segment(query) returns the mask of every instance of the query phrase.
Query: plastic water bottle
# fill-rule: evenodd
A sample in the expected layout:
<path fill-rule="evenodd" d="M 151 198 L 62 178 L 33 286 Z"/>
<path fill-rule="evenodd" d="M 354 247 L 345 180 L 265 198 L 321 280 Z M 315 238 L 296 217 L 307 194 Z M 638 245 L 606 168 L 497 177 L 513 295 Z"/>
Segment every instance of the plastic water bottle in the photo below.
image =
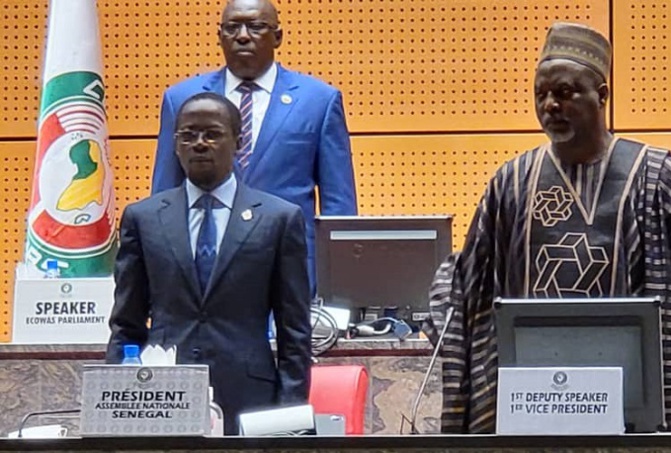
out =
<path fill-rule="evenodd" d="M 124 345 L 124 357 L 122 361 L 122 365 L 141 365 L 142 363 L 140 357 L 140 349 L 138 345 L 132 344 Z"/>
<path fill-rule="evenodd" d="M 209 394 L 210 422 L 211 430 L 210 437 L 224 437 L 224 416 L 222 408 L 214 401 L 213 394 L 213 387 L 209 386 Z"/>
<path fill-rule="evenodd" d="M 46 271 L 44 275 L 44 278 L 50 279 L 54 279 L 59 277 L 60 273 L 58 266 L 58 261 L 54 259 L 48 259 L 46 262 Z"/>

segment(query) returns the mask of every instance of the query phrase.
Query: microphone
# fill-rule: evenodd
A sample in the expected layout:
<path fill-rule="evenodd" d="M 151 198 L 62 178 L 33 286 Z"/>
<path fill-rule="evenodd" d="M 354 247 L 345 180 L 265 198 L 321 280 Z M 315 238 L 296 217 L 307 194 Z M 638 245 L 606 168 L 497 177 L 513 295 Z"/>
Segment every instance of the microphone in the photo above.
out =
<path fill-rule="evenodd" d="M 420 402 L 428 382 L 431 373 L 435 364 L 437 357 L 442 346 L 442 343 L 453 315 L 454 307 L 449 307 L 445 316 L 445 323 L 434 348 L 432 356 L 426 372 L 415 399 L 413 405 L 410 419 L 408 421 L 410 425 L 411 434 L 419 434 L 416 427 L 416 421 Z M 403 421 L 408 419 L 404 416 L 403 416 Z"/>
<path fill-rule="evenodd" d="M 63 410 L 56 410 L 40 411 L 28 412 L 22 419 L 19 425 L 18 429 L 17 438 L 23 438 L 22 432 L 25 425 L 27 421 L 31 418 L 35 416 L 46 415 L 56 415 L 73 414 L 80 413 L 82 409 L 67 409 Z"/>

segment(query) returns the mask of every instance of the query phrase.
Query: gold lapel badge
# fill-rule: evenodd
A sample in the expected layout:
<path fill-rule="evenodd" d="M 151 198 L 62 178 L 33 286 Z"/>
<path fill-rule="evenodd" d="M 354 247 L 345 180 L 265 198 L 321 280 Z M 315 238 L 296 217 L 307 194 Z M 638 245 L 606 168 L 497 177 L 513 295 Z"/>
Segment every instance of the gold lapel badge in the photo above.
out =
<path fill-rule="evenodd" d="M 280 99 L 283 104 L 289 104 L 292 102 L 292 98 L 291 96 L 287 94 L 283 94 Z"/>
<path fill-rule="evenodd" d="M 244 221 L 248 221 L 252 219 L 253 217 L 253 215 L 251 209 L 245 209 L 241 214 L 241 216 Z"/>

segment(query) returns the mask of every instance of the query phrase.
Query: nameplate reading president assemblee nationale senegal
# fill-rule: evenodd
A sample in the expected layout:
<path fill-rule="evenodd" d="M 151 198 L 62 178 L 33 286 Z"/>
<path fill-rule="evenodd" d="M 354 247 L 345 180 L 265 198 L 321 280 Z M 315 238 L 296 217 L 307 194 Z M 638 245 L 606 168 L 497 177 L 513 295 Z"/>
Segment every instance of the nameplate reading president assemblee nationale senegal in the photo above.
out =
<path fill-rule="evenodd" d="M 497 434 L 520 435 L 597 435 L 623 434 L 624 429 L 623 381 L 622 367 L 590 367 L 586 368 L 499 368 L 497 407 Z"/>
<path fill-rule="evenodd" d="M 100 365 L 85 365 L 83 373 L 82 394 L 82 408 L 80 430 L 81 436 L 197 436 L 210 434 L 209 403 L 208 389 L 209 385 L 208 366 L 202 365 L 148 366 Z"/>

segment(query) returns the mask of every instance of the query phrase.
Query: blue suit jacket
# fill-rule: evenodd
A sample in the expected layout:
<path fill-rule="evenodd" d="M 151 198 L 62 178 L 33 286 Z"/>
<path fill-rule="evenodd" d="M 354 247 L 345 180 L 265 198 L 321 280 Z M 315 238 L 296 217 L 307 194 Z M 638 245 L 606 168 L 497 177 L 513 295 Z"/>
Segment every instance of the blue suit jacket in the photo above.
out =
<path fill-rule="evenodd" d="M 315 186 L 319 186 L 320 211 L 321 215 L 356 215 L 357 207 L 349 135 L 346 124 L 341 94 L 338 90 L 315 78 L 284 69 L 278 64 L 278 74 L 267 111 L 248 166 L 244 173 L 236 170 L 237 178 L 251 187 L 276 195 L 301 207 L 306 223 L 310 279 L 314 294 L 314 244 Z M 191 78 L 166 89 L 162 104 L 160 129 L 152 185 L 152 194 L 181 185 L 185 177 L 176 157 L 174 139 L 176 112 L 188 98 L 200 92 L 210 91 L 225 95 L 225 67 L 220 70 Z"/>
<path fill-rule="evenodd" d="M 184 187 L 169 190 L 128 206 L 123 213 L 120 228 L 120 246 L 115 267 L 115 303 L 110 320 L 112 332 L 107 351 L 107 362 L 118 363 L 123 359 L 123 344 L 177 346 L 177 363 L 202 363 L 210 366 L 210 378 L 215 391 L 215 399 L 224 409 L 226 434 L 237 434 L 237 416 L 241 411 L 283 403 L 305 403 L 308 397 L 311 354 L 310 300 L 306 264 L 306 249 L 303 217 L 298 207 L 278 198 L 239 184 L 230 217 L 209 285 L 203 294 L 200 288 L 189 239 L 186 191 Z M 268 316 L 272 309 L 277 321 L 277 366 L 267 337 Z M 150 329 L 145 322 L 150 315 L 152 320 Z M 248 210 L 252 213 L 251 217 L 241 214 Z"/>

